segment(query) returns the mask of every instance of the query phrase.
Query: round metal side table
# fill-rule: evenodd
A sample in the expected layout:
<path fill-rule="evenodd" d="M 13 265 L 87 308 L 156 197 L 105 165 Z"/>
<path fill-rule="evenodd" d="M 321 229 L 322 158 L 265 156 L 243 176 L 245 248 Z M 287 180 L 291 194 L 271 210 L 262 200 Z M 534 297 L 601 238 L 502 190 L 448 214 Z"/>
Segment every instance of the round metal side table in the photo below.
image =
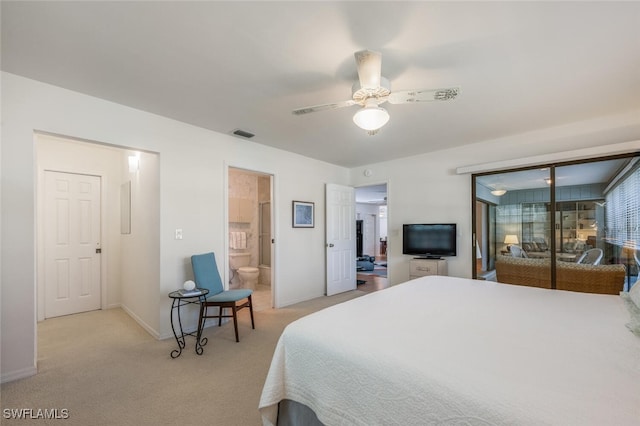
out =
<path fill-rule="evenodd" d="M 171 358 L 176 358 L 180 356 L 185 346 L 185 337 L 188 335 L 196 337 L 195 351 L 200 356 L 203 352 L 203 347 L 208 342 L 204 338 L 202 342 L 198 339 L 199 325 L 195 332 L 191 332 L 185 333 L 183 329 L 180 310 L 181 306 L 192 304 L 199 304 L 205 301 L 209 290 L 202 288 L 196 288 L 200 292 L 196 294 L 186 293 L 185 295 L 182 290 L 177 290 L 170 293 L 167 295 L 173 300 L 170 315 L 172 329 L 179 349 L 174 349 L 171 353 Z M 175 325 L 174 317 L 177 317 L 178 329 Z"/>

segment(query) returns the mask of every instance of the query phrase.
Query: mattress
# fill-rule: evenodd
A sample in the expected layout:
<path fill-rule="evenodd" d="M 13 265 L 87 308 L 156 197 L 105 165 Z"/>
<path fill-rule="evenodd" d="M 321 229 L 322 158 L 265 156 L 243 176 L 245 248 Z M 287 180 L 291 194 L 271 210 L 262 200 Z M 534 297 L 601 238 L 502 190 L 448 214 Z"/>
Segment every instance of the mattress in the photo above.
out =
<path fill-rule="evenodd" d="M 309 407 L 325 425 L 454 425 L 537 425 L 550 424 L 573 425 L 640 425 L 640 339 L 625 327 L 629 317 L 621 296 L 568 292 L 441 276 L 430 276 L 420 278 L 331 307 L 297 320 L 286 327 L 276 347 L 259 406 L 264 425 L 276 425 L 278 402 L 291 400 Z"/>

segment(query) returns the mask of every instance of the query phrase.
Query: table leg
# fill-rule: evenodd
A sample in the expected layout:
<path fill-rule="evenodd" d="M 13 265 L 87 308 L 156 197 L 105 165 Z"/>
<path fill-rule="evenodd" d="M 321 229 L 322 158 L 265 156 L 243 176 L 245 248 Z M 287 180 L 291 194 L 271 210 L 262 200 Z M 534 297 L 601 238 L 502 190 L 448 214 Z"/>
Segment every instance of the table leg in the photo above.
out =
<path fill-rule="evenodd" d="M 181 322 L 180 309 L 181 304 L 179 299 L 174 299 L 172 304 L 171 313 L 170 317 L 171 321 L 172 330 L 175 338 L 178 345 L 178 349 L 174 349 L 171 353 L 171 358 L 176 358 L 181 355 L 182 350 L 185 346 L 185 338 Z M 174 309 L 177 314 L 180 334 L 177 333 L 174 323 Z"/>
<path fill-rule="evenodd" d="M 206 308 L 204 304 L 205 298 L 203 297 L 199 297 L 200 305 L 200 312 L 199 316 L 198 327 L 196 337 L 195 351 L 197 355 L 202 355 L 203 351 L 203 347 L 207 344 L 208 340 L 206 337 L 202 339 L 202 333 L 204 328 L 204 324 L 206 320 L 205 315 Z"/>

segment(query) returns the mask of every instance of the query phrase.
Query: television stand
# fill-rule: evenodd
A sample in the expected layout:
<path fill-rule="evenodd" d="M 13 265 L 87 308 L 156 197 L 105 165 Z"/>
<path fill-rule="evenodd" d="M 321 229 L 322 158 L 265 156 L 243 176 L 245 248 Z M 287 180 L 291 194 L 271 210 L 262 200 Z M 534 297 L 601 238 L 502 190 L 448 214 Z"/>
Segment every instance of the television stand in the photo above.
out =
<path fill-rule="evenodd" d="M 434 259 L 417 258 L 410 260 L 410 279 L 419 278 L 417 277 L 432 275 L 442 275 L 444 276 L 448 275 L 447 260 L 443 259 Z"/>

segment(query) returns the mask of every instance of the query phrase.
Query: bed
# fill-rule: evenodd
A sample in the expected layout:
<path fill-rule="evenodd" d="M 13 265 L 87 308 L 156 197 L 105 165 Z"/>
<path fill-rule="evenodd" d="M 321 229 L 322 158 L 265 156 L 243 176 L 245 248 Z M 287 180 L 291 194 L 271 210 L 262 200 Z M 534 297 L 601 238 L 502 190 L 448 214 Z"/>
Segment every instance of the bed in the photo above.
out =
<path fill-rule="evenodd" d="M 278 404 L 283 401 L 327 425 L 544 425 L 640 425 L 640 336 L 633 334 L 626 325 L 631 319 L 621 296 L 569 292 L 450 277 L 427 276 L 333 306 L 300 319 L 287 326 L 277 345 L 259 404 L 264 425 L 278 424 Z M 310 424 L 294 413 L 285 423 Z"/>

